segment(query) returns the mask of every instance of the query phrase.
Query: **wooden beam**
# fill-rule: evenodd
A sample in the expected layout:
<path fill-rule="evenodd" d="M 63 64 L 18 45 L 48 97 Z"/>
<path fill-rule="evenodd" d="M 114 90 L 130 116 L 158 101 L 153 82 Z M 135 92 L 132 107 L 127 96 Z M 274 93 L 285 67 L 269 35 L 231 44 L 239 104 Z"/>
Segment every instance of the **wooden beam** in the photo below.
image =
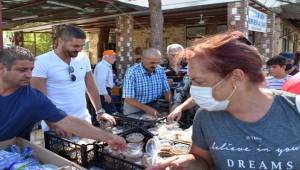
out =
<path fill-rule="evenodd" d="M 249 5 L 250 6 L 257 9 L 258 10 L 265 13 L 270 12 L 272 12 L 272 9 L 267 7 L 262 3 L 256 0 L 250 0 Z"/>
<path fill-rule="evenodd" d="M 180 15 L 179 14 L 176 16 L 174 15 L 170 16 L 166 15 L 164 16 L 164 20 L 172 19 L 176 19 L 191 18 L 196 18 L 200 19 L 200 14 L 202 13 L 196 13 L 198 14 L 194 13 L 196 14 L 192 14 Z M 227 12 L 221 12 L 217 13 L 204 13 L 203 17 L 204 19 L 208 17 L 208 16 L 210 17 L 214 16 L 212 17 L 226 16 L 227 18 Z M 145 16 L 141 17 L 135 17 L 134 21 L 141 21 L 148 20 L 148 21 L 150 20 L 149 16 Z"/>
<path fill-rule="evenodd" d="M 41 24 L 40 26 L 28 28 L 20 29 L 21 30 L 17 29 L 14 31 L 32 31 L 51 30 L 51 27 L 54 25 L 66 24 L 70 23 L 78 25 L 83 27 L 86 29 L 90 28 L 116 27 L 114 21 L 115 17 L 121 15 L 119 14 L 115 15 L 111 15 L 109 16 L 97 15 L 102 17 L 94 17 L 74 19 L 66 20 L 62 21 L 54 22 L 51 24 Z M 214 8 L 203 8 L 196 10 L 197 9 L 192 9 L 187 11 L 175 12 L 164 12 L 164 16 L 166 24 L 173 24 L 171 23 L 177 24 L 176 20 L 177 20 L 179 15 L 180 16 L 179 18 L 191 18 L 198 17 L 198 15 L 200 19 L 200 14 L 203 13 L 205 19 L 205 16 L 210 15 L 215 17 L 216 18 L 223 18 L 224 15 L 228 16 L 227 15 L 227 8 L 225 7 L 218 7 Z M 144 25 L 143 21 L 148 21 L 150 24 L 150 20 L 149 11 L 139 11 L 137 12 L 130 12 L 126 14 L 129 15 L 133 15 L 134 19 L 135 25 L 140 25 L 138 24 Z M 59 12 L 57 13 L 50 13 L 41 15 L 39 18 L 33 19 L 32 20 L 40 21 L 44 19 L 48 19 L 49 15 L 51 17 L 56 17 Z M 190 23 L 195 22 L 194 19 L 191 19 L 186 21 L 181 21 L 185 23 Z M 100 2 L 94 1 L 98 3 Z"/>
<path fill-rule="evenodd" d="M 65 21 L 60 21 L 54 24 L 44 24 L 39 26 L 27 28 L 17 29 L 12 29 L 12 31 L 21 31 L 28 32 L 42 30 L 48 30 L 52 28 L 52 26 L 64 24 L 81 24 L 91 22 L 98 22 L 103 20 L 114 19 L 119 16 L 122 15 L 142 15 L 147 14 L 149 13 L 148 9 L 147 11 L 143 11 L 131 12 L 123 14 L 118 14 L 107 16 L 96 17 L 92 18 L 84 19 L 72 19 Z"/>
<path fill-rule="evenodd" d="M 207 15 L 205 14 L 212 13 L 210 14 L 217 13 L 227 13 L 227 8 L 221 7 L 223 8 L 209 9 L 196 10 L 192 11 L 180 12 L 181 13 L 176 12 L 168 13 L 164 13 L 164 16 L 180 16 L 191 15 L 202 14 L 200 13 Z"/>
<path fill-rule="evenodd" d="M 110 25 L 115 25 L 115 20 L 111 20 L 107 21 L 103 21 L 95 22 L 91 22 L 77 25 L 81 27 L 95 26 L 99 26 L 99 24 L 102 25 L 107 25 L 105 24 Z"/>
<path fill-rule="evenodd" d="M 299 20 L 300 20 L 300 15 L 295 14 L 297 13 L 291 12 L 283 12 L 285 13 L 281 13 L 280 16 L 281 17 L 286 19 Z"/>
<path fill-rule="evenodd" d="M 28 3 L 20 5 L 18 5 L 11 7 L 7 9 L 4 9 L 3 12 L 7 12 L 18 9 L 21 9 L 25 7 L 30 7 L 31 6 L 38 5 L 38 4 L 46 2 L 46 0 L 35 0 L 35 1 Z"/>
<path fill-rule="evenodd" d="M 173 12 L 171 13 L 164 13 L 164 18 L 165 22 L 169 22 L 171 20 L 175 20 L 186 18 L 197 18 L 197 16 L 200 20 L 200 14 L 204 14 L 204 19 L 206 19 L 206 16 L 213 16 L 216 18 L 223 17 L 227 17 L 227 8 L 217 8 L 215 9 L 208 9 L 198 10 L 188 11 L 177 13 Z M 150 22 L 150 16 L 148 15 L 144 16 L 140 16 L 134 17 L 135 24 L 136 23 L 140 23 L 138 22 L 146 21 Z"/>

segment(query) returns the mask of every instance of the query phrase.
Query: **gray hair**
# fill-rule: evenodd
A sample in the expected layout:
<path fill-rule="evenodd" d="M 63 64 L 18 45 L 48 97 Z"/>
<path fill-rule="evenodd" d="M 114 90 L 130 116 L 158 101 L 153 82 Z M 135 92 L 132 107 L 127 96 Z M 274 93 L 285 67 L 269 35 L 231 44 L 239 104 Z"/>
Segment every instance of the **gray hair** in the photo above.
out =
<path fill-rule="evenodd" d="M 171 44 L 167 46 L 167 53 L 168 55 L 171 51 L 174 52 L 180 52 L 184 50 L 183 46 L 179 44 Z"/>
<path fill-rule="evenodd" d="M 4 64 L 7 68 L 9 70 L 11 69 L 12 65 L 14 65 L 16 60 L 26 60 L 33 61 L 35 60 L 33 55 L 28 49 L 18 46 L 12 46 L 10 47 L 5 47 L 0 53 L 0 63 Z"/>
<path fill-rule="evenodd" d="M 161 57 L 161 55 L 160 51 L 154 48 L 148 48 L 150 49 L 143 50 L 143 56 L 145 57 L 156 56 Z"/>

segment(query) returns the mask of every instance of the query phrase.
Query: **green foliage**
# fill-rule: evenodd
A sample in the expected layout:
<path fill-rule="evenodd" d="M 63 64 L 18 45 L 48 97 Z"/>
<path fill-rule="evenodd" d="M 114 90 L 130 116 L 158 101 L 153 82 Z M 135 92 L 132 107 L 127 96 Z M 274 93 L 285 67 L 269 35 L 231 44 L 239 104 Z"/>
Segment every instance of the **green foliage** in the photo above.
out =
<path fill-rule="evenodd" d="M 24 42 L 24 47 L 29 49 L 35 56 L 42 54 L 51 50 L 52 50 L 52 38 L 51 33 L 25 33 L 23 34 Z"/>
<path fill-rule="evenodd" d="M 41 54 L 49 51 L 52 50 L 52 35 L 49 33 L 36 33 L 36 42 L 38 42 L 40 43 L 36 43 L 37 48 L 36 53 L 36 55 L 40 55 Z"/>
<path fill-rule="evenodd" d="M 3 31 L 3 37 L 4 45 L 11 45 L 10 38 L 12 36 L 12 32 L 8 31 Z"/>

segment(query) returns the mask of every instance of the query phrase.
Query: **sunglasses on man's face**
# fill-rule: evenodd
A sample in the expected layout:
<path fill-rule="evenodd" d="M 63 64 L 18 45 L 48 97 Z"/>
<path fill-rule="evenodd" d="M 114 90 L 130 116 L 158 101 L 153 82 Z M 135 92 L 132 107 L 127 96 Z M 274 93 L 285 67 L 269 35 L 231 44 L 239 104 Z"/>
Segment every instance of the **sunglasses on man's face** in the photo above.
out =
<path fill-rule="evenodd" d="M 69 65 L 68 70 L 71 81 L 76 81 L 76 77 L 74 73 L 74 69 L 71 65 L 70 67 Z"/>

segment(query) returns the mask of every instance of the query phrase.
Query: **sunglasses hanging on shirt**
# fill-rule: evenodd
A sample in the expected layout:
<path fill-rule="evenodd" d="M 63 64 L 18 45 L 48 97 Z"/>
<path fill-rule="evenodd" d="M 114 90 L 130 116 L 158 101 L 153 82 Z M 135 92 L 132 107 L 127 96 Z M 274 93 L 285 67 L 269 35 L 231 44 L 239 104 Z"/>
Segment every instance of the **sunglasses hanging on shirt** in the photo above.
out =
<path fill-rule="evenodd" d="M 71 81 L 74 81 L 72 82 L 76 81 L 76 77 L 74 73 L 74 69 L 71 65 L 70 67 L 69 65 L 68 70 Z"/>

